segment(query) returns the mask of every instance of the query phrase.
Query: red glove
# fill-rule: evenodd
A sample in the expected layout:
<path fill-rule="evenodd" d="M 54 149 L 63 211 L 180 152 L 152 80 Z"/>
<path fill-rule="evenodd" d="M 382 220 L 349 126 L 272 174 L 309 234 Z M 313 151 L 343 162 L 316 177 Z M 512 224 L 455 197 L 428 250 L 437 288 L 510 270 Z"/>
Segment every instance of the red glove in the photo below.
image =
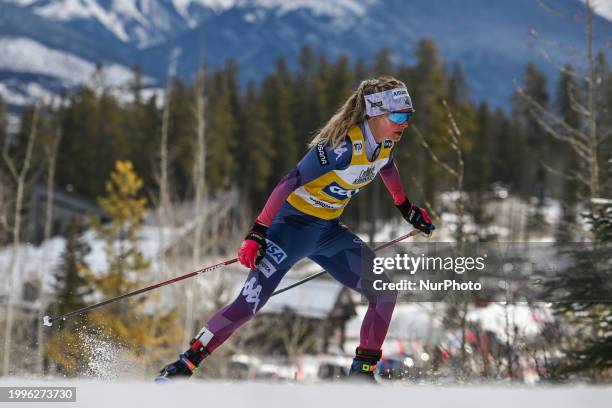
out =
<path fill-rule="evenodd" d="M 252 269 L 256 267 L 263 258 L 266 247 L 266 234 L 268 227 L 256 221 L 251 229 L 246 236 L 238 252 L 238 258 L 241 264 L 246 267 Z"/>

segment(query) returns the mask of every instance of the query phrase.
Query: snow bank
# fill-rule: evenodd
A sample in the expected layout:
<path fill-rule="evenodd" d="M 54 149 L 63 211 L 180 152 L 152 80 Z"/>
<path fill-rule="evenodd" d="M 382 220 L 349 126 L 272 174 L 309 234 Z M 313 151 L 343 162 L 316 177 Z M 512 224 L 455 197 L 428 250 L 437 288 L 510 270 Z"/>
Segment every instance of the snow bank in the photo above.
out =
<path fill-rule="evenodd" d="M 85 380 L 69 381 L 39 381 L 10 378 L 0 380 L 0 386 L 75 386 L 77 402 L 34 404 L 28 405 L 75 408 L 80 407 L 94 408 L 135 406 L 151 408 L 158 407 L 181 407 L 194 406 L 231 408 L 236 407 L 273 407 L 311 408 L 315 406 L 331 407 L 360 406 L 370 406 L 385 407 L 402 406 L 436 408 L 488 407 L 505 408 L 553 407 L 557 408 L 574 407 L 608 407 L 612 396 L 612 388 L 579 386 L 550 388 L 546 387 L 533 388 L 504 386 L 437 387 L 400 384 L 385 384 L 377 387 L 347 384 L 279 384 L 244 382 L 206 382 L 194 380 L 185 383 L 160 385 L 147 382 L 108 382 Z"/>

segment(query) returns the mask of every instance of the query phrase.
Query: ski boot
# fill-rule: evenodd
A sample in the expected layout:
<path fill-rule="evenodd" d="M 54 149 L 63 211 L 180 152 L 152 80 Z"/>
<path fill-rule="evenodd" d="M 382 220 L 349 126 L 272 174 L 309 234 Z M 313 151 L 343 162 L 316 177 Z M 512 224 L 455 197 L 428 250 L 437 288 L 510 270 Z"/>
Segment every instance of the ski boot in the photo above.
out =
<path fill-rule="evenodd" d="M 202 360 L 210 354 L 206 347 L 202 344 L 200 340 L 192 339 L 190 343 L 191 347 L 184 353 L 180 355 L 178 360 L 171 364 L 170 364 L 163 368 L 155 379 L 155 382 L 166 382 L 178 379 L 189 379 L 197 369 Z"/>
<path fill-rule="evenodd" d="M 349 371 L 348 379 L 362 382 L 377 383 L 374 374 L 378 362 L 382 355 L 382 351 L 368 350 L 357 347 L 356 354 Z"/>

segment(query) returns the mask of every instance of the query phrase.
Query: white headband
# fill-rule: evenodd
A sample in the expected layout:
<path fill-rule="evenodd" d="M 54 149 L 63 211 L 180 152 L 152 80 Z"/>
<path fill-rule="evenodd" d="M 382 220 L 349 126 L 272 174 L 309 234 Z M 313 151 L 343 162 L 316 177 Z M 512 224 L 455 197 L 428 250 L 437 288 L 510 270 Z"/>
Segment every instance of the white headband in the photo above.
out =
<path fill-rule="evenodd" d="M 369 116 L 377 116 L 386 113 L 405 110 L 414 111 L 411 99 L 405 87 L 401 87 L 364 96 L 366 107 L 366 114 Z"/>

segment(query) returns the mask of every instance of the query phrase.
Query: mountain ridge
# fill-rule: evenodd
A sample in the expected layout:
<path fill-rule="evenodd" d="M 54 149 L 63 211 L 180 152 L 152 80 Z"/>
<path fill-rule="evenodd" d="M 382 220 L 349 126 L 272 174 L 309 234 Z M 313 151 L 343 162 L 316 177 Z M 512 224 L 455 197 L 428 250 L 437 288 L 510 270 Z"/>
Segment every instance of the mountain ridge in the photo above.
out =
<path fill-rule="evenodd" d="M 66 58 L 76 57 L 93 64 L 101 63 L 106 66 L 121 66 L 125 70 L 135 63 L 160 86 L 164 82 L 170 53 L 178 49 L 177 73 L 190 81 L 200 60 L 199 52 L 202 38 L 207 62 L 212 67 L 222 65 L 230 56 L 238 61 L 243 82 L 260 79 L 273 69 L 276 58 L 284 56 L 291 68 L 295 66 L 300 49 L 306 44 L 334 59 L 343 54 L 351 56 L 353 62 L 359 57 L 369 60 L 383 47 L 388 47 L 395 63 L 413 64 L 413 48 L 420 38 L 431 37 L 438 45 L 444 62 L 463 64 L 473 99 L 490 101 L 493 105 L 504 106 L 513 90 L 512 81 L 519 78 L 526 63 L 533 58 L 548 75 L 554 75 L 556 70 L 539 55 L 537 46 L 530 45 L 530 31 L 574 48 L 584 44 L 583 29 L 545 11 L 532 0 L 498 1 L 474 0 L 467 2 L 456 0 L 435 1 L 409 0 L 344 0 L 332 3 L 319 0 L 83 0 L 5 0 L 0 6 L 0 39 L 20 41 L 30 39 L 54 51 L 66 53 Z M 20 83 L 22 77 L 35 78 L 37 71 L 12 70 L 8 63 L 0 66 L 0 95 L 5 88 L 15 92 L 28 87 Z M 584 8 L 580 0 L 558 0 L 554 5 L 572 14 Z M 550 55 L 561 63 L 572 61 L 557 50 L 551 50 Z M 47 91 L 54 92 L 67 84 L 59 77 Z M 23 94 L 21 100 L 27 100 L 29 95 Z M 599 23 L 608 21 L 597 17 Z"/>

